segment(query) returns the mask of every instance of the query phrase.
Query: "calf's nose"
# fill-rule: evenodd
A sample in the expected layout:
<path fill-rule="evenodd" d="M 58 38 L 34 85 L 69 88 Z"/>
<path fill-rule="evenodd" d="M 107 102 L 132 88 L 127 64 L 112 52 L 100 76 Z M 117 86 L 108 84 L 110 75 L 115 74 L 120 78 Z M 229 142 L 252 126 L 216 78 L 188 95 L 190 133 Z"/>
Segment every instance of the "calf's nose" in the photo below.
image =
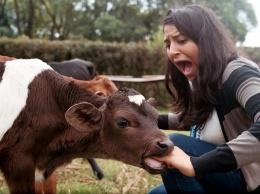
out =
<path fill-rule="evenodd" d="M 172 141 L 165 141 L 161 142 L 158 142 L 158 145 L 161 149 L 166 150 L 174 147 L 174 145 Z"/>

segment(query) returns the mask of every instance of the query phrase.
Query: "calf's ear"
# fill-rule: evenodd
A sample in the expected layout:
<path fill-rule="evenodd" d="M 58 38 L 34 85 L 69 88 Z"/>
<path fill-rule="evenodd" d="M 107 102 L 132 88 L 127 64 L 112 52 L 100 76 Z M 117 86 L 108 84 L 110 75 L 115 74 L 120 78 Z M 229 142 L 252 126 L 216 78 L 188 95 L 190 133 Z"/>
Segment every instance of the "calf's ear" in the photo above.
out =
<path fill-rule="evenodd" d="M 107 95 L 105 93 L 101 91 L 99 91 L 95 92 L 96 95 L 103 96 L 105 97 Z"/>
<path fill-rule="evenodd" d="M 65 116 L 66 121 L 75 128 L 80 131 L 87 131 L 90 129 L 99 128 L 102 124 L 102 114 L 100 110 L 99 110 L 93 105 L 89 103 L 85 102 L 81 102 L 72 106 L 66 111 Z"/>

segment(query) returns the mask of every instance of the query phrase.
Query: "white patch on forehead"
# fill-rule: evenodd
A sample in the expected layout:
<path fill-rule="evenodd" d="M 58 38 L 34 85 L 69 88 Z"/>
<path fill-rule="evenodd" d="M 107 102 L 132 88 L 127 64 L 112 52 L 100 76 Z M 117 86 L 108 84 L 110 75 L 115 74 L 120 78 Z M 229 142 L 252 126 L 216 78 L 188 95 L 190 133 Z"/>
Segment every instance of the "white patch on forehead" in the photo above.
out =
<path fill-rule="evenodd" d="M 45 179 L 44 176 L 44 171 L 46 170 L 39 170 L 37 167 L 35 170 L 35 182 L 41 182 Z"/>
<path fill-rule="evenodd" d="M 8 129 L 12 126 L 14 121 L 17 117 L 26 104 L 26 102 L 28 95 L 28 86 L 32 81 L 35 77 L 43 71 L 49 69 L 53 69 L 49 65 L 45 63 L 38 59 L 16 59 L 18 60 L 9 61 L 5 63 L 5 70 L 2 77 L 2 81 L 0 81 L 0 141 Z"/>
<path fill-rule="evenodd" d="M 145 100 L 144 96 L 140 94 L 138 95 L 128 96 L 129 101 L 132 102 L 133 102 L 138 105 L 141 106 L 143 100 Z"/>

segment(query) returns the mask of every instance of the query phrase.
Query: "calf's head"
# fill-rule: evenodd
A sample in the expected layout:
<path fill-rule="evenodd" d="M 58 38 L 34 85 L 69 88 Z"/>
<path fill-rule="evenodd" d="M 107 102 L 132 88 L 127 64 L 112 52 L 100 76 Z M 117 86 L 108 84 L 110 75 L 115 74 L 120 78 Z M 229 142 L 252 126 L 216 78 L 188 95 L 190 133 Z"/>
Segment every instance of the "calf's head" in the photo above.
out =
<path fill-rule="evenodd" d="M 89 103 L 83 102 L 70 107 L 65 114 L 66 119 L 72 126 L 81 131 L 85 132 L 93 130 L 97 131 L 98 129 L 102 145 L 96 145 L 101 146 L 105 157 L 121 161 L 125 163 L 146 169 L 149 173 L 154 174 L 162 173 L 166 168 L 165 164 L 151 158 L 157 156 L 163 156 L 168 154 L 173 148 L 173 144 L 165 134 L 158 128 L 157 123 L 158 114 L 155 108 L 151 105 L 154 100 L 152 99 L 145 100 L 143 96 L 135 90 L 126 88 L 123 88 L 108 97 L 106 103 L 98 109 Z"/>
<path fill-rule="evenodd" d="M 96 86 L 93 86 L 92 90 L 95 89 L 95 94 L 103 96 L 108 96 L 112 94 L 114 92 L 118 90 L 118 88 L 116 86 L 111 80 L 104 76 L 96 76 L 93 78 L 93 82 L 97 83 Z"/>

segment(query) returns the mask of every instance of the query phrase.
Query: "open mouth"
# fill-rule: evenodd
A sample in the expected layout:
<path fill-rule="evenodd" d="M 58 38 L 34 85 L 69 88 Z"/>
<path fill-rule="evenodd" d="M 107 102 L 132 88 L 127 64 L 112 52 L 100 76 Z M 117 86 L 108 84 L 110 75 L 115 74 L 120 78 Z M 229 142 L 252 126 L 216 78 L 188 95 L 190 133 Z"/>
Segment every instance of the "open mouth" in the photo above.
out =
<path fill-rule="evenodd" d="M 144 159 L 143 162 L 144 167 L 149 173 L 154 174 L 160 174 L 166 170 L 167 169 L 167 165 L 163 162 L 156 160 L 150 157 L 148 157 Z"/>
<path fill-rule="evenodd" d="M 194 68 L 193 64 L 189 61 L 181 61 L 177 63 L 176 64 L 177 68 L 189 79 L 191 79 L 193 76 L 194 72 Z"/>
<path fill-rule="evenodd" d="M 178 66 L 185 75 L 185 72 L 189 72 L 192 66 L 192 63 L 188 61 L 183 61 L 181 62 L 180 62 L 177 64 Z"/>

